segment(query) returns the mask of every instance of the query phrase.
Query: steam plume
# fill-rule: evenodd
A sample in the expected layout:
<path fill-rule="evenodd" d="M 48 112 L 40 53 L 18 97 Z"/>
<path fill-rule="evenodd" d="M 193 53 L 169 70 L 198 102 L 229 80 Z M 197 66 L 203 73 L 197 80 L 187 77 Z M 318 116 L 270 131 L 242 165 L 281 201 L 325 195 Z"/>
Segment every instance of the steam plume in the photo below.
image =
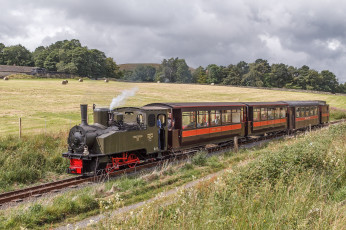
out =
<path fill-rule="evenodd" d="M 112 110 L 114 108 L 119 107 L 119 106 L 124 104 L 128 98 L 134 96 L 138 90 L 138 88 L 137 87 L 129 90 L 123 90 L 121 94 L 114 98 L 113 99 L 110 105 L 110 110 Z"/>

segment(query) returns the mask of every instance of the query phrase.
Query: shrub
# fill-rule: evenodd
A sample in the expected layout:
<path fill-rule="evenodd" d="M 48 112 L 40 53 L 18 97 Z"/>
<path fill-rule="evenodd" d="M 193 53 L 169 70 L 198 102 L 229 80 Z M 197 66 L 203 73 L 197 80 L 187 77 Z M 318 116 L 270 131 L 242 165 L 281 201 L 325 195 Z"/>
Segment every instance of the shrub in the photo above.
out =
<path fill-rule="evenodd" d="M 199 166 L 205 166 L 207 162 L 207 152 L 203 151 L 199 151 L 201 152 L 195 153 L 197 154 L 192 157 L 192 163 Z"/>

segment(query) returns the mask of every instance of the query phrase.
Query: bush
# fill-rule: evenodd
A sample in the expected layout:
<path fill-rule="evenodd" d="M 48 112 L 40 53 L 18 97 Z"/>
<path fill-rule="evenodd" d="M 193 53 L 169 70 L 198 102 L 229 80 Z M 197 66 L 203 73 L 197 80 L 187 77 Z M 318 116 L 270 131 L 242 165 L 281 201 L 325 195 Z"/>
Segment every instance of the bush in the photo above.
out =
<path fill-rule="evenodd" d="M 66 134 L 59 133 L 59 135 L 47 134 L 42 134 L 29 137 L 26 136 L 20 139 L 10 136 L 0 138 L 0 163 L 0 191 L 10 190 L 12 185 L 17 184 L 29 184 L 34 183 L 43 178 L 49 172 L 60 173 L 65 171 L 68 166 L 68 160 L 62 158 L 61 154 L 66 148 Z"/>
<path fill-rule="evenodd" d="M 199 151 L 201 152 L 195 153 L 197 154 L 192 157 L 192 163 L 199 166 L 205 166 L 207 162 L 207 152 L 203 151 Z"/>

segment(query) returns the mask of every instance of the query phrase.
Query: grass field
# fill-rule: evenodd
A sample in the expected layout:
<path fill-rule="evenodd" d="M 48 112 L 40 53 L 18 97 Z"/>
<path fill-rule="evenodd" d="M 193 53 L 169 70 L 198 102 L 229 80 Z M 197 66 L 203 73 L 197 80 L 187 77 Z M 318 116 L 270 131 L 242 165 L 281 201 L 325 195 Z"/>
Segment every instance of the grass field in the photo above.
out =
<path fill-rule="evenodd" d="M 220 155 L 207 158 L 202 152 L 191 158 L 189 162 L 164 165 L 151 172 L 135 175 L 125 175 L 121 178 L 103 183 L 74 190 L 52 197 L 44 198 L 0 211 L 0 229 L 52 229 L 61 223 L 65 225 L 103 212 L 106 218 L 96 226 L 91 226 L 87 229 L 236 229 L 344 229 L 346 209 L 345 203 L 346 195 L 346 157 L 345 152 L 346 124 L 340 124 L 292 138 L 273 141 L 253 149 L 242 149 L 237 153 L 230 152 Z M 223 169 L 227 170 L 188 189 L 180 189 L 177 193 L 167 197 L 161 196 L 161 193 Z M 119 215 L 108 217 L 108 211 L 149 199 L 156 196 L 157 200 Z M 78 229 L 71 226 L 67 229 Z"/>
<path fill-rule="evenodd" d="M 18 121 L 21 116 L 22 120 L 23 135 L 42 132 L 48 132 L 57 130 L 66 131 L 72 126 L 80 123 L 79 105 L 83 103 L 89 104 L 89 113 L 91 116 L 91 107 L 93 103 L 100 107 L 109 107 L 112 99 L 117 96 L 125 89 L 131 89 L 135 87 L 139 89 L 134 97 L 130 98 L 125 105 L 139 107 L 149 103 L 158 102 L 173 102 L 232 101 L 236 102 L 241 101 L 266 101 L 289 100 L 325 100 L 333 107 L 346 109 L 346 97 L 344 96 L 303 93 L 233 87 L 201 85 L 175 84 L 108 82 L 88 80 L 81 82 L 71 79 L 67 85 L 62 85 L 61 80 L 51 79 L 16 79 L 8 81 L 0 81 L 0 135 L 15 134 L 18 132 Z"/>

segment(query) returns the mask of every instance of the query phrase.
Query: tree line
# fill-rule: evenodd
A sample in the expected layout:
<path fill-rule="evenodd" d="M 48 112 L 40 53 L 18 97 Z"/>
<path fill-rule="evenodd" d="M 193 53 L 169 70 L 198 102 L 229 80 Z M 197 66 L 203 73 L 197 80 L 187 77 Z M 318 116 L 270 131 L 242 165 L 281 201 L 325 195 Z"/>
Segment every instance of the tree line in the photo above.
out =
<path fill-rule="evenodd" d="M 333 73 L 327 70 L 319 72 L 305 65 L 299 68 L 287 65 L 282 63 L 270 65 L 267 60 L 262 59 L 258 59 L 253 63 L 248 63 L 244 61 L 226 66 L 211 64 L 206 67 L 199 66 L 198 68 L 192 71 L 189 67 L 184 59 L 177 58 L 163 59 L 158 68 L 148 65 L 138 65 L 133 71 L 125 70 L 120 71 L 119 67 L 112 58 L 106 57 L 105 53 L 96 49 L 89 49 L 85 46 L 82 46 L 79 40 L 74 39 L 70 40 L 59 41 L 46 47 L 40 46 L 32 53 L 22 45 L 18 45 L 6 47 L 4 44 L 0 43 L 0 65 L 32 66 L 44 68 L 49 71 L 55 71 L 67 73 L 90 78 L 99 78 L 103 77 L 120 79 L 132 81 L 136 81 L 155 82 L 153 81 L 167 82 L 188 83 L 234 85 L 241 86 L 268 87 L 297 89 L 322 91 L 336 93 L 346 93 L 346 83 L 340 84 Z"/>
<path fill-rule="evenodd" d="M 86 46 L 82 46 L 79 40 L 74 39 L 70 40 L 58 41 L 57 42 L 46 47 L 42 46 L 37 47 L 34 52 L 30 52 L 28 49 L 21 45 L 10 46 L 6 47 L 4 44 L 0 43 L 0 64 L 3 65 L 32 66 L 44 68 L 48 71 L 53 71 L 67 73 L 84 77 L 95 78 L 107 77 L 116 78 L 118 73 L 119 68 L 115 61 L 110 57 L 106 57 L 105 53 L 96 49 L 90 49 Z"/>
<path fill-rule="evenodd" d="M 283 63 L 270 65 L 267 60 L 258 59 L 253 63 L 247 63 L 244 61 L 226 66 L 220 66 L 215 64 L 211 64 L 204 68 L 200 66 L 193 71 L 190 70 L 184 59 L 174 58 L 164 59 L 157 70 L 153 67 L 140 65 L 133 71 L 125 71 L 120 75 L 123 79 L 135 81 L 151 81 L 172 82 L 183 83 L 216 84 L 244 86 L 297 89 L 322 91 L 336 93 L 346 93 L 346 83 L 340 84 L 333 73 L 327 70 L 319 72 L 305 65 L 299 68 L 283 64 Z"/>

